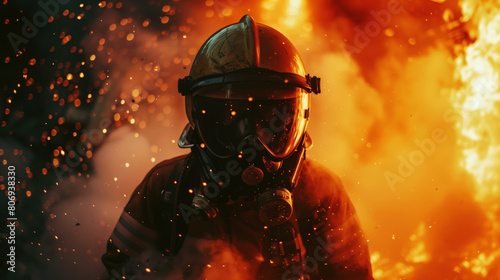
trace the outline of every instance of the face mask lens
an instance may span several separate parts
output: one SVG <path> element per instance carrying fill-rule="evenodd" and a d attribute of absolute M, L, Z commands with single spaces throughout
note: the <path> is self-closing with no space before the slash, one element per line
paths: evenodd
<path fill-rule="evenodd" d="M 295 149 L 305 129 L 307 122 L 305 111 L 309 106 L 309 97 L 307 93 L 297 87 L 290 87 L 285 89 L 253 88 L 226 87 L 220 89 L 215 88 L 197 92 L 193 97 L 193 114 L 198 132 L 206 146 L 214 155 L 221 157 L 228 157 L 241 151 L 246 138 L 251 137 L 256 137 L 269 153 L 274 157 L 285 157 Z"/>

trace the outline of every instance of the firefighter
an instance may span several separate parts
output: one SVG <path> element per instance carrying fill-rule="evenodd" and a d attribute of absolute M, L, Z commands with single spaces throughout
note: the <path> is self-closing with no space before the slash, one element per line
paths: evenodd
<path fill-rule="evenodd" d="M 189 121 L 178 142 L 179 146 L 192 150 L 189 154 L 164 161 L 153 168 L 136 189 L 125 208 L 107 244 L 107 251 L 101 258 L 111 276 L 117 279 L 140 277 L 144 272 L 168 276 L 180 256 L 194 249 L 193 244 L 201 240 L 217 240 L 231 246 L 249 263 L 255 264 L 251 271 L 256 279 L 372 279 L 369 252 L 353 206 L 339 178 L 317 163 L 306 158 L 306 150 L 310 148 L 312 141 L 306 130 L 310 113 L 310 95 L 320 93 L 320 79 L 307 74 L 298 52 L 288 39 L 274 28 L 256 22 L 246 14 L 239 22 L 223 28 L 215 33 L 203 44 L 194 61 L 188 76 L 179 80 L 179 91 L 185 98 L 186 113 Z M 193 260 L 183 267 L 174 267 L 183 271 L 181 279 L 199 279 L 207 265 Z M 161 255 L 162 265 L 147 264 L 146 252 L 155 252 Z"/>

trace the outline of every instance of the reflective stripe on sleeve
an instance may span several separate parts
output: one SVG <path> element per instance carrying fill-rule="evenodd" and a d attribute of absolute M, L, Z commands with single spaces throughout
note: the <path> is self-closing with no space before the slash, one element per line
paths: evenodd
<path fill-rule="evenodd" d="M 111 236 L 111 241 L 117 247 L 125 253 L 129 255 L 135 255 L 145 250 L 154 248 L 157 242 L 158 237 L 158 233 L 155 231 L 138 222 L 127 213 L 123 212 Z"/>

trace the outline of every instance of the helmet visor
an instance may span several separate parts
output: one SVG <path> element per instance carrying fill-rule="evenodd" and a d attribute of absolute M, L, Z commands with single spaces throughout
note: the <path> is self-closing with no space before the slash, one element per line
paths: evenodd
<path fill-rule="evenodd" d="M 193 96 L 193 115 L 197 130 L 207 148 L 215 155 L 219 157 L 228 157 L 242 152 L 244 148 L 248 148 L 249 140 L 253 143 L 258 142 L 269 152 L 270 156 L 277 158 L 284 158 L 293 152 L 299 143 L 306 128 L 307 122 L 306 111 L 309 107 L 309 94 L 302 89 L 292 86 L 276 89 L 265 87 L 239 87 L 230 84 L 223 86 L 213 87 L 195 92 Z"/>

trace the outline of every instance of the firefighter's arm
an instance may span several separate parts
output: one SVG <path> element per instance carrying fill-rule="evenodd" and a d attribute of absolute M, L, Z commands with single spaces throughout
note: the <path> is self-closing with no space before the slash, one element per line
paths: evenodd
<path fill-rule="evenodd" d="M 371 269 L 370 258 L 366 239 L 362 231 L 353 205 L 343 187 L 339 177 L 334 177 L 331 182 L 335 182 L 335 191 L 333 191 L 331 196 L 326 196 L 322 201 L 324 213 L 319 213 L 319 222 L 316 226 L 316 235 L 313 256 L 317 257 L 324 260 L 324 262 L 319 261 L 318 272 L 320 279 L 348 279 L 353 280 L 360 279 L 373 279 Z"/>
<path fill-rule="evenodd" d="M 125 207 L 108 241 L 106 253 L 102 257 L 102 261 L 111 276 L 116 279 L 132 279 L 137 267 L 135 264 L 135 259 L 139 258 L 143 252 L 150 250 L 154 250 L 158 248 L 159 225 L 161 218 L 161 187 L 165 180 L 164 173 L 157 166 L 150 171 L 139 185 L 134 191 L 129 201 Z"/>

